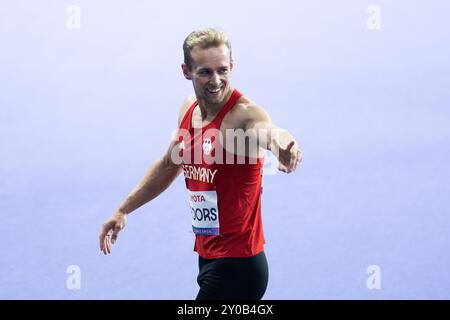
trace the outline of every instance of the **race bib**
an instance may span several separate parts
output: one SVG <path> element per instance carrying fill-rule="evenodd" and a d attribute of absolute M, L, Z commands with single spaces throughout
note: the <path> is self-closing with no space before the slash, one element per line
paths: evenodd
<path fill-rule="evenodd" d="M 219 235 L 219 213 L 217 205 L 217 195 L 216 191 L 192 191 L 188 190 L 189 196 L 189 200 L 191 209 L 192 217 L 192 224 L 193 232 L 197 235 L 204 235 L 206 236 Z"/>

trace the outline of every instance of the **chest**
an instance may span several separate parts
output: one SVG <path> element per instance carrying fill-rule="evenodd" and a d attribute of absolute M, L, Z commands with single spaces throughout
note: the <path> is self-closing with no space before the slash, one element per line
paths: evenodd
<path fill-rule="evenodd" d="M 203 127 L 201 139 L 194 139 L 198 143 L 191 142 L 192 146 L 196 145 L 200 148 L 207 154 L 213 149 L 222 148 L 228 153 L 244 157 L 259 158 L 263 157 L 265 153 L 263 149 L 259 147 L 254 133 L 245 130 L 246 126 L 245 117 L 242 116 L 242 112 L 236 111 L 238 108 L 231 109 L 221 120 L 216 118 L 216 114 L 203 120 L 198 106 L 192 111 L 191 120 L 191 125 L 194 131 L 198 133 Z"/>
<path fill-rule="evenodd" d="M 218 114 L 213 115 L 209 116 L 205 119 L 203 119 L 199 108 L 197 105 L 192 112 L 191 119 L 191 124 L 192 128 L 196 129 L 205 128 L 212 128 L 220 130 L 223 136 L 225 136 L 228 129 L 229 130 L 241 129 L 244 130 L 245 128 L 245 121 L 240 117 L 238 113 L 231 110 L 224 115 L 223 119 L 218 119 Z M 211 126 L 212 122 L 215 122 L 214 126 Z"/>

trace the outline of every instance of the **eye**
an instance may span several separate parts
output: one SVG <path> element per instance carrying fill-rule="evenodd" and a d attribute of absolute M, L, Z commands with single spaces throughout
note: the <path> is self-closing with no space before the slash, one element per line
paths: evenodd
<path fill-rule="evenodd" d="M 199 73 L 201 75 L 208 75 L 209 73 L 209 71 L 207 70 L 200 70 Z"/>

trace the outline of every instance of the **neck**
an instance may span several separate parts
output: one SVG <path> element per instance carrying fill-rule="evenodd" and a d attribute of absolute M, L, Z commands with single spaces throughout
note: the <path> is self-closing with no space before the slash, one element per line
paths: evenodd
<path fill-rule="evenodd" d="M 206 102 L 202 99 L 198 99 L 198 103 L 201 113 L 203 121 L 204 120 L 208 118 L 212 118 L 216 116 L 230 98 L 233 92 L 234 88 L 230 86 L 230 90 L 226 93 L 224 98 L 222 102 L 217 104 L 211 104 Z"/>

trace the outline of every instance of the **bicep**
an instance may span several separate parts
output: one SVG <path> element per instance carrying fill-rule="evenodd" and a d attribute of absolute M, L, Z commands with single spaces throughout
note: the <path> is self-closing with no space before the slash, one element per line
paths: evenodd
<path fill-rule="evenodd" d="M 253 130 L 257 132 L 264 130 L 270 130 L 276 128 L 271 119 L 268 113 L 262 108 L 258 106 L 249 106 L 248 109 L 245 130 Z"/>
<path fill-rule="evenodd" d="M 190 107 L 195 101 L 196 99 L 194 94 L 190 95 L 191 96 L 186 97 L 181 106 L 179 112 L 178 122 L 178 126 L 180 126 L 181 123 Z"/>
<path fill-rule="evenodd" d="M 165 153 L 164 154 L 162 158 L 163 164 L 164 162 L 164 167 L 169 169 L 172 170 L 176 170 L 178 175 L 181 172 L 182 168 L 181 158 L 179 156 L 179 150 L 180 152 L 179 145 L 178 137 L 175 133 L 170 141 Z"/>
<path fill-rule="evenodd" d="M 169 144 L 163 156 L 163 160 L 165 167 L 178 170 L 180 173 L 182 168 L 182 167 L 179 155 L 179 141 L 180 131 L 179 127 L 181 123 L 189 108 L 195 100 L 195 98 L 193 95 L 189 95 L 183 102 L 180 108 L 178 119 L 178 124 L 177 128 L 173 133 L 169 142 Z"/>
<path fill-rule="evenodd" d="M 268 113 L 262 108 L 258 106 L 248 106 L 246 112 L 245 127 L 246 135 L 251 139 L 255 139 L 259 147 L 263 149 L 269 149 L 269 147 L 272 135 L 272 131 L 277 128 L 273 123 Z"/>

